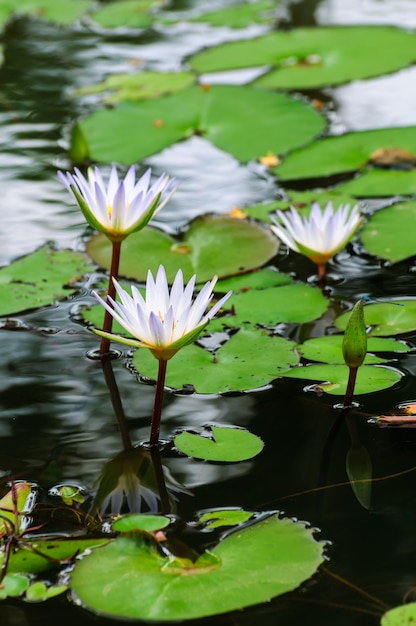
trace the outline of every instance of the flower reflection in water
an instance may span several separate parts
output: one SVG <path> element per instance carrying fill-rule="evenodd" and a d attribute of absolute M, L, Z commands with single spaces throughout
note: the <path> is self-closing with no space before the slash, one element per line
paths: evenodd
<path fill-rule="evenodd" d="M 100 476 L 98 489 L 94 501 L 93 509 L 102 516 L 109 514 L 115 516 L 125 513 L 140 513 L 145 509 L 149 512 L 157 512 L 161 509 L 164 514 L 175 510 L 175 503 L 179 493 L 191 495 L 188 491 L 173 478 L 168 469 L 160 464 L 160 459 L 144 448 L 138 447 L 122 451 L 105 463 Z M 159 484 L 162 477 L 163 485 Z"/>

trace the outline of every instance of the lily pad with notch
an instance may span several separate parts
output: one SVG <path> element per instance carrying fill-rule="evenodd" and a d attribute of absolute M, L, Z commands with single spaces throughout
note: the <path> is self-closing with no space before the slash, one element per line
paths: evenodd
<path fill-rule="evenodd" d="M 85 143 L 85 159 L 132 164 L 194 135 L 202 136 L 220 149 L 231 154 L 240 161 L 257 160 L 258 156 L 272 150 L 280 154 L 309 142 L 323 131 L 325 123 L 319 113 L 306 103 L 288 96 L 250 87 L 223 85 L 206 86 L 202 85 L 189 88 L 165 97 L 139 102 L 125 101 L 115 108 L 96 111 L 77 125 Z"/>
<path fill-rule="evenodd" d="M 216 546 L 194 559 L 162 554 L 156 541 L 146 533 L 137 533 L 133 536 L 122 535 L 108 545 L 77 562 L 71 576 L 70 587 L 77 600 L 90 610 L 101 615 L 140 620 L 164 622 L 185 620 L 220 614 L 263 602 L 294 589 L 313 575 L 323 560 L 324 543 L 316 541 L 313 530 L 304 524 L 274 514 L 225 534 Z"/>
<path fill-rule="evenodd" d="M 204 282 L 216 275 L 220 277 L 243 273 L 262 265 L 278 252 L 278 240 L 269 230 L 256 223 L 219 215 L 205 215 L 193 221 L 180 240 L 174 238 L 160 230 L 149 227 L 131 235 L 123 242 L 120 266 L 120 275 L 145 282 L 149 268 L 155 276 L 160 264 L 165 267 L 168 280 L 171 284 L 179 268 L 183 271 L 185 282 L 195 273 L 199 282 Z M 111 257 L 111 243 L 104 235 L 98 234 L 87 243 L 87 252 L 95 262 L 106 269 L 110 269 Z"/>
<path fill-rule="evenodd" d="M 414 33 L 395 28 L 383 26 L 337 26 L 331 27 L 298 28 L 287 31 L 279 30 L 254 39 L 230 42 L 203 50 L 192 57 L 190 61 L 192 68 L 200 73 L 228 71 L 252 67 L 263 67 L 267 70 L 265 74 L 255 81 L 255 85 L 272 89 L 309 89 L 348 82 L 377 76 L 398 70 L 411 64 L 416 58 Z"/>
<path fill-rule="evenodd" d="M 206 434 L 200 435 L 185 430 L 175 437 L 174 444 L 178 450 L 187 456 L 208 461 L 225 462 L 238 462 L 250 459 L 258 455 L 262 450 L 264 445 L 262 440 L 245 429 L 237 427 L 228 427 L 206 426 Z"/>
<path fill-rule="evenodd" d="M 299 362 L 299 356 L 294 352 L 295 343 L 278 336 L 270 336 L 262 330 L 249 328 L 242 328 L 220 347 L 214 354 L 197 345 L 187 346 L 176 354 L 168 363 L 166 381 L 168 387 L 179 389 L 186 385 L 192 385 L 196 392 L 202 394 L 218 394 L 233 391 L 242 391 L 262 387 L 282 375 Z M 140 349 L 134 353 L 133 363 L 136 369 L 141 375 L 154 380 L 157 378 L 157 361 L 148 350 Z"/>

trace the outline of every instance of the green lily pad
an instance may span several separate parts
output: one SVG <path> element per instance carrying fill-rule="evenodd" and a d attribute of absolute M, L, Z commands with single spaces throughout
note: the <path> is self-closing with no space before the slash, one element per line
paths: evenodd
<path fill-rule="evenodd" d="M 106 4 L 93 13 L 90 17 L 95 23 L 104 28 L 110 29 L 117 28 L 148 28 L 153 22 L 154 18 L 152 12 L 153 9 L 161 7 L 164 3 L 160 0 L 118 0 L 115 2 L 111 2 Z"/>
<path fill-rule="evenodd" d="M 224 508 L 226 509 L 216 509 L 205 512 L 198 516 L 198 521 L 205 524 L 205 529 L 211 530 L 222 527 L 239 525 L 249 520 L 253 516 L 252 512 L 242 510 L 241 508 L 230 509 Z"/>
<path fill-rule="evenodd" d="M 8 573 L 3 580 L 0 589 L 0 600 L 9 597 L 15 597 L 19 596 L 24 593 L 29 586 L 30 582 L 29 578 L 25 575 L 19 574 Z"/>
<path fill-rule="evenodd" d="M 54 585 L 50 586 L 46 585 L 44 581 L 36 581 L 29 586 L 26 591 L 25 599 L 30 602 L 38 602 L 46 600 L 61 594 L 68 589 L 67 585 Z"/>
<path fill-rule="evenodd" d="M 216 292 L 221 293 L 226 293 L 230 290 L 236 292 L 234 293 L 247 291 L 251 289 L 260 289 L 283 286 L 293 282 L 290 276 L 287 274 L 279 272 L 270 268 L 265 268 L 258 271 L 254 271 L 244 274 L 223 279 L 218 281 L 216 287 Z"/>
<path fill-rule="evenodd" d="M 314 202 L 318 203 L 321 207 L 325 207 L 331 201 L 335 208 L 341 205 L 348 205 L 353 206 L 357 204 L 357 200 L 351 196 L 341 194 L 335 191 L 313 191 L 301 192 L 287 191 L 288 200 L 280 200 L 268 203 L 263 203 L 246 207 L 243 209 L 250 217 L 271 223 L 270 214 L 274 214 L 276 210 L 284 210 L 288 209 L 292 206 L 298 210 L 309 209 Z"/>
<path fill-rule="evenodd" d="M 172 388 L 180 388 L 184 385 L 191 384 L 199 394 L 214 394 L 251 389 L 266 385 L 298 363 L 299 358 L 293 349 L 295 344 L 281 337 L 271 337 L 260 330 L 243 328 L 216 351 L 215 355 L 200 347 L 193 345 L 188 346 L 176 354 L 168 363 L 166 381 L 166 385 Z M 157 379 L 157 361 L 148 350 L 140 349 L 134 353 L 134 365 L 141 374 L 151 379 Z"/>
<path fill-rule="evenodd" d="M 111 74 L 105 80 L 99 83 L 85 86 L 77 90 L 74 95 L 79 96 L 93 94 L 104 94 L 103 102 L 114 104 L 124 100 L 138 101 L 156 98 L 169 94 L 178 92 L 191 86 L 195 81 L 195 76 L 189 72 L 158 72 L 146 71 L 141 73 Z"/>
<path fill-rule="evenodd" d="M 8 566 L 8 574 L 21 573 L 29 573 L 33 574 L 49 570 L 56 567 L 56 561 L 70 561 L 76 556 L 86 550 L 105 545 L 109 539 L 97 539 L 59 539 L 55 540 L 47 539 L 29 540 L 27 544 L 34 547 L 37 552 L 35 552 L 29 547 L 23 546 L 11 554 Z M 0 567 L 4 560 L 4 553 L 0 553 Z"/>
<path fill-rule="evenodd" d="M 364 227 L 360 234 L 360 238 L 366 250 L 372 254 L 388 260 L 394 263 L 416 255 L 416 245 L 413 231 L 416 218 L 416 201 L 401 202 L 387 208 L 378 210 Z"/>
<path fill-rule="evenodd" d="M 85 255 L 67 250 L 61 251 L 53 250 L 50 246 L 45 246 L 31 254 L 15 261 L 6 267 L 0 268 L 0 317 L 31 309 L 49 305 L 60 299 L 66 298 L 75 292 L 73 285 L 82 275 L 92 270 L 93 266 Z"/>
<path fill-rule="evenodd" d="M 195 563 L 188 559 L 162 555 L 155 542 L 142 535 L 118 537 L 115 541 L 77 563 L 71 575 L 70 587 L 81 603 L 91 610 L 104 615 L 154 621 L 170 621 L 190 619 L 219 614 L 263 602 L 294 589 L 314 573 L 323 560 L 323 544 L 315 540 L 313 530 L 300 523 L 274 515 L 257 523 L 230 533 L 208 553 L 204 553 Z"/>
<path fill-rule="evenodd" d="M 91 0 L 59 0 L 59 3 L 55 0 L 3 0 L 0 4 L 0 26 L 4 25 L 14 14 L 25 15 L 50 21 L 65 25 L 69 24 L 82 17 L 92 5 Z"/>
<path fill-rule="evenodd" d="M 143 159 L 193 135 L 201 135 L 220 149 L 229 153 L 242 162 L 254 159 L 270 150 L 282 153 L 306 143 L 323 131 L 325 121 L 311 106 L 282 94 L 278 94 L 242 86 L 215 85 L 211 87 L 207 86 L 193 87 L 159 99 L 139 102 L 124 102 L 114 109 L 98 110 L 78 124 L 88 146 L 88 154 L 83 155 L 94 160 L 131 164 Z"/>
<path fill-rule="evenodd" d="M 416 300 L 408 299 L 400 299 L 389 302 L 365 305 L 365 320 L 367 325 L 370 326 L 370 334 L 374 336 L 388 336 L 402 334 L 416 330 Z M 349 313 L 345 313 L 336 319 L 335 324 L 339 330 L 345 330 L 346 325 L 349 318 Z"/>
<path fill-rule="evenodd" d="M 301 356 L 309 360 L 330 363 L 344 364 L 342 349 L 343 335 L 334 335 L 309 339 L 302 344 L 297 346 L 297 350 Z M 371 352 L 402 353 L 411 350 L 406 344 L 394 340 L 371 337 L 367 343 L 367 353 L 364 364 L 368 365 L 385 362 L 386 359 L 374 356 Z"/>
<path fill-rule="evenodd" d="M 396 195 L 414 195 L 416 184 L 416 170 L 402 171 L 398 170 L 366 169 L 363 173 L 349 181 L 338 186 L 337 188 L 344 193 L 350 194 L 359 197 L 384 197 Z"/>
<path fill-rule="evenodd" d="M 182 269 L 186 281 L 195 273 L 199 282 L 205 282 L 217 274 L 221 277 L 245 272 L 262 265 L 278 252 L 278 240 L 271 232 L 258 224 L 225 216 L 215 215 L 205 215 L 192 222 L 180 242 L 162 231 L 148 227 L 137 233 L 133 233 L 123 242 L 120 266 L 120 274 L 144 282 L 150 268 L 155 275 L 160 264 L 164 265 L 169 282 L 173 282 L 178 269 Z M 100 234 L 91 239 L 87 246 L 87 251 L 96 263 L 109 270 L 111 261 L 111 243 L 104 235 Z"/>
<path fill-rule="evenodd" d="M 256 81 L 257 85 L 269 88 L 291 89 L 300 88 L 306 89 L 338 84 L 385 74 L 407 66 L 415 60 L 415 37 L 413 33 L 389 27 L 337 26 L 337 27 L 293 29 L 285 32 L 280 30 L 255 39 L 228 43 L 205 50 L 195 55 L 190 61 L 192 68 L 199 72 L 214 72 L 252 67 L 267 67 L 271 70 Z"/>
<path fill-rule="evenodd" d="M 193 18 L 189 21 L 208 23 L 214 27 L 221 26 L 226 26 L 237 29 L 247 27 L 254 23 L 273 23 L 276 18 L 276 2 L 268 0 L 261 0 L 256 2 L 241 3 L 215 11 L 203 14 Z"/>
<path fill-rule="evenodd" d="M 410 603 L 395 607 L 385 613 L 382 617 L 380 622 L 381 626 L 412 626 L 416 621 L 416 602 L 412 602 Z"/>
<path fill-rule="evenodd" d="M 354 132 L 338 136 L 324 138 L 292 153 L 279 165 L 272 170 L 284 181 L 309 178 L 320 178 L 342 173 L 351 172 L 367 168 L 371 157 L 377 151 L 390 148 L 397 148 L 416 153 L 416 126 L 412 126 Z M 387 174 L 387 179 L 392 170 L 379 170 L 378 179 L 382 178 L 383 174 Z M 350 189 L 345 185 L 339 188 L 342 193 L 351 193 Z M 377 196 L 379 191 L 375 187 L 371 195 Z"/>
<path fill-rule="evenodd" d="M 244 324 L 259 324 L 265 326 L 273 327 L 281 323 L 304 323 L 318 318 L 327 310 L 328 302 L 319 289 L 311 286 L 299 283 L 295 283 L 274 288 L 262 289 L 253 289 L 232 295 L 227 301 L 227 310 L 230 306 L 232 314 L 213 320 L 210 326 L 210 331 L 219 330 L 225 325 L 232 327 L 238 327 Z"/>
<path fill-rule="evenodd" d="M 169 518 L 161 515 L 143 514 L 126 514 L 116 520 L 112 526 L 113 530 L 120 532 L 128 532 L 136 530 L 142 530 L 147 532 L 151 532 L 159 530 L 169 525 L 171 521 Z"/>
<path fill-rule="evenodd" d="M 234 427 L 221 427 L 213 426 L 209 428 L 211 437 L 203 436 L 186 431 L 184 431 L 175 437 L 174 444 L 178 450 L 187 456 L 208 461 L 227 462 L 236 462 L 248 460 L 258 455 L 264 447 L 262 440 L 245 429 Z"/>
<path fill-rule="evenodd" d="M 318 389 L 333 395 L 344 395 L 346 390 L 349 374 L 349 368 L 345 365 L 338 364 L 322 365 L 315 364 L 293 369 L 284 375 L 285 377 L 313 381 L 319 381 Z M 354 396 L 358 395 L 376 392 L 389 388 L 401 380 L 401 374 L 397 370 L 380 366 L 366 365 L 362 365 L 358 370 Z"/>

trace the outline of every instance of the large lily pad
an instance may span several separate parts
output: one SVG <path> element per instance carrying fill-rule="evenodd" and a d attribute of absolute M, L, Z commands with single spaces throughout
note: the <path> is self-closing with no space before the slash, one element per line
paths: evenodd
<path fill-rule="evenodd" d="M 283 162 L 274 169 L 281 179 L 286 181 L 298 179 L 327 177 L 332 175 L 366 169 L 374 153 L 381 150 L 391 148 L 399 148 L 416 154 L 416 126 L 412 126 L 354 132 L 343 135 L 325 138 L 315 142 L 289 155 Z M 391 174 L 391 170 L 379 170 L 379 179 L 384 174 Z M 374 188 L 372 193 L 365 194 L 378 196 L 378 189 Z M 345 185 L 341 190 L 345 193 L 352 193 Z"/>
<path fill-rule="evenodd" d="M 191 59 L 191 65 L 198 72 L 214 72 L 252 67 L 267 67 L 271 70 L 255 82 L 261 87 L 290 89 L 299 88 L 312 88 L 343 83 L 349 81 L 367 78 L 395 71 L 412 63 L 416 58 L 414 33 L 388 27 L 367 27 L 355 26 L 329 28 L 295 29 L 287 32 L 279 31 L 255 39 L 228 43 L 208 49 L 197 54 Z"/>
<path fill-rule="evenodd" d="M 323 560 L 323 544 L 316 542 L 311 529 L 302 524 L 274 515 L 257 523 L 230 533 L 211 551 L 203 553 L 194 563 L 189 559 L 162 555 L 156 542 L 149 535 L 123 536 L 77 563 L 71 575 L 70 587 L 81 603 L 97 613 L 112 616 L 155 621 L 171 621 L 197 618 L 209 615 L 220 614 L 269 600 L 274 597 L 294 589 L 314 573 Z"/>
<path fill-rule="evenodd" d="M 393 262 L 397 262 L 409 257 L 416 255 L 416 243 L 414 233 L 414 225 L 416 221 L 416 201 L 410 202 L 402 202 L 376 212 L 362 230 L 360 236 L 362 242 L 368 252 L 375 255 Z"/>
<path fill-rule="evenodd" d="M 365 306 L 365 323 L 370 326 L 370 334 L 374 336 L 388 336 L 402 334 L 414 331 L 416 328 L 416 300 L 408 299 L 399 299 L 391 302 L 372 304 Z M 346 313 L 337 318 L 335 323 L 338 329 L 344 330 L 348 321 L 350 313 Z"/>
<path fill-rule="evenodd" d="M 214 275 L 225 276 L 239 274 L 262 265 L 278 252 L 278 239 L 268 230 L 253 222 L 217 215 L 205 215 L 192 222 L 180 242 L 162 231 L 152 228 L 146 228 L 139 232 L 131 235 L 123 242 L 120 267 L 120 274 L 141 281 L 145 281 L 149 268 L 155 274 L 160 264 L 164 265 L 170 283 L 179 269 L 182 269 L 186 281 L 195 273 L 199 282 L 210 280 Z M 86 249 L 94 261 L 109 270 L 111 259 L 111 244 L 105 236 L 97 235 L 91 239 Z"/>
<path fill-rule="evenodd" d="M 51 304 L 57 300 L 67 297 L 75 292 L 73 285 L 77 279 L 87 272 L 92 271 L 93 266 L 83 254 L 67 250 L 58 252 L 47 245 L 31 254 L 14 262 L 8 266 L 0 269 L 0 315 L 5 316 L 29 309 L 37 308 Z"/>
<path fill-rule="evenodd" d="M 124 102 L 114 109 L 97 111 L 80 123 L 81 132 L 88 146 L 88 154 L 83 155 L 95 160 L 128 163 L 134 163 L 195 134 L 201 135 L 221 149 L 230 153 L 242 162 L 254 159 L 270 150 L 282 153 L 304 144 L 320 133 L 324 127 L 324 120 L 313 108 L 300 101 L 281 94 L 277 94 L 242 86 L 217 85 L 210 87 L 195 87 L 155 100 L 139 102 Z"/>
<path fill-rule="evenodd" d="M 346 390 L 349 374 L 349 368 L 345 365 L 336 364 L 322 365 L 315 364 L 296 368 L 285 374 L 285 377 L 319 382 L 318 389 L 333 395 L 344 395 Z M 389 388 L 401 380 L 401 375 L 399 371 L 393 368 L 388 368 L 381 366 L 363 365 L 358 370 L 354 395 L 358 395 L 376 392 Z"/>
<path fill-rule="evenodd" d="M 175 93 L 191 86 L 195 81 L 195 76 L 189 72 L 158 72 L 146 71 L 148 72 L 120 74 L 111 74 L 103 81 L 99 83 L 85 86 L 77 90 L 74 95 L 78 96 L 92 94 L 104 94 L 103 102 L 114 104 L 124 100 L 140 101 L 153 98 L 157 98 L 168 94 Z"/>
<path fill-rule="evenodd" d="M 179 352 L 169 361 L 167 369 L 166 385 L 173 388 L 180 388 L 184 385 L 193 385 L 197 392 L 203 394 L 212 394 L 245 390 L 264 386 L 287 371 L 299 362 L 299 358 L 294 349 L 295 344 L 281 337 L 271 337 L 262 331 L 253 329 L 242 329 L 216 351 L 215 355 L 200 347 L 194 345 L 188 346 Z M 134 354 L 134 365 L 141 374 L 152 379 L 157 379 L 157 361 L 148 350 L 140 349 Z"/>
<path fill-rule="evenodd" d="M 233 28 L 244 28 L 254 23 L 273 23 L 276 17 L 276 2 L 271 0 L 260 0 L 256 2 L 241 3 L 197 16 L 191 19 L 191 21 L 208 23 L 213 26 L 227 26 Z"/>

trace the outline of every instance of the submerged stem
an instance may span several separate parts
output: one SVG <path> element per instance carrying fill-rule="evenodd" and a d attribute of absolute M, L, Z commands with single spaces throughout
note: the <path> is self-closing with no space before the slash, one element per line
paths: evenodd
<path fill-rule="evenodd" d="M 158 373 L 152 417 L 150 439 L 150 447 L 157 446 L 159 439 L 161 416 L 163 401 L 164 386 L 166 374 L 167 362 L 166 360 L 159 360 Z"/>
<path fill-rule="evenodd" d="M 108 290 L 108 295 L 115 300 L 116 292 L 115 286 L 112 278 L 118 278 L 121 245 L 121 241 L 112 241 L 112 254 Z M 105 310 L 103 326 L 103 332 L 111 333 L 113 318 L 111 314 L 106 310 Z M 110 348 L 110 340 L 102 336 L 100 344 L 100 353 L 102 356 L 108 353 Z"/>

